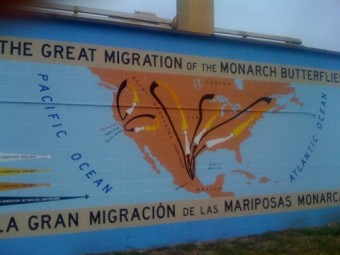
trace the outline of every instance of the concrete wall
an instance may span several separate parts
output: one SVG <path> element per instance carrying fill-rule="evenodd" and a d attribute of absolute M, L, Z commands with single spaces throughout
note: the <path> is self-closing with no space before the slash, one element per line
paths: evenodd
<path fill-rule="evenodd" d="M 152 247 L 241 236 L 288 228 L 318 226 L 339 220 L 340 187 L 339 134 L 340 54 L 297 47 L 221 38 L 210 36 L 203 37 L 160 30 L 54 19 L 34 18 L 20 19 L 2 18 L 0 24 L 0 252 L 10 254 L 79 254 Z"/>

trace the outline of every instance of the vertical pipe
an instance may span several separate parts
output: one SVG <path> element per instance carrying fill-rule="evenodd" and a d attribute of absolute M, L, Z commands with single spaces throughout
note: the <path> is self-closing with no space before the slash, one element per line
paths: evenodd
<path fill-rule="evenodd" d="M 175 28 L 182 31 L 205 34 L 214 34 L 214 0 L 177 0 L 177 15 L 175 21 Z"/>

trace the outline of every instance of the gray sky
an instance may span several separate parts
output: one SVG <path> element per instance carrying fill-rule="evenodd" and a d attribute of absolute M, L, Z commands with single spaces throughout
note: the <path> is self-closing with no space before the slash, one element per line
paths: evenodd
<path fill-rule="evenodd" d="M 215 27 L 276 35 L 293 37 L 301 39 L 304 46 L 330 50 L 340 52 L 340 0 L 215 0 Z M 176 14 L 176 0 L 72 0 L 46 0 L 46 1 L 63 3 L 73 5 L 81 5 L 94 8 L 132 13 L 136 11 L 154 12 L 160 17 L 172 19 Z"/>

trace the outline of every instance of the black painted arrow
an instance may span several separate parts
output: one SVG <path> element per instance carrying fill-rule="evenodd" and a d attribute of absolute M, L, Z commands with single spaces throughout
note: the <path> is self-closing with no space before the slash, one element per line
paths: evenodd
<path fill-rule="evenodd" d="M 41 203 L 42 202 L 52 202 L 64 200 L 75 199 L 87 199 L 89 198 L 88 194 L 83 196 L 61 197 L 56 197 L 58 196 L 52 197 L 0 197 L 0 206 L 16 205 L 21 204 Z"/>

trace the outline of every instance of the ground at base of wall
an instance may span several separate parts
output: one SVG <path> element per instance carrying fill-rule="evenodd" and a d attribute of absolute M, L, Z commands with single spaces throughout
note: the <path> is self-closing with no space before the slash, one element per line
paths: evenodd
<path fill-rule="evenodd" d="M 240 238 L 193 244 L 181 245 L 150 250 L 138 251 L 136 250 L 124 252 L 120 252 L 101 254 L 102 255 L 141 255 L 145 254 L 152 255 L 220 255 L 247 254 L 255 255 L 259 254 L 263 255 L 268 254 L 306 254 L 311 255 L 315 254 L 320 255 L 340 255 L 340 223 L 336 224 L 330 224 L 324 227 L 303 229 L 294 229 L 278 232 L 274 232 Z"/>

